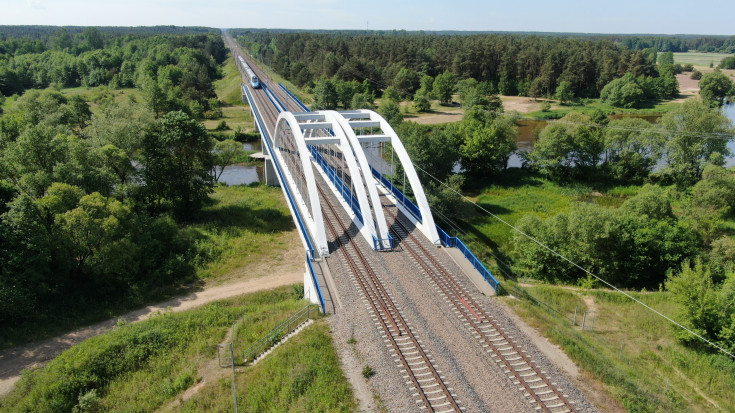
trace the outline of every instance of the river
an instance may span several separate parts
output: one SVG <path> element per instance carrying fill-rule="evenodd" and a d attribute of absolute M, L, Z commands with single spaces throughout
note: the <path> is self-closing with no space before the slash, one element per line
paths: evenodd
<path fill-rule="evenodd" d="M 517 142 L 517 146 L 520 151 L 530 151 L 533 147 L 534 140 L 537 132 L 544 128 L 548 124 L 547 120 L 523 119 L 518 121 L 519 135 Z M 620 119 L 627 116 L 632 116 L 641 118 L 653 123 L 661 116 L 659 115 L 631 115 L 620 114 L 608 116 L 611 120 Z M 731 103 L 723 106 L 722 111 L 735 125 L 735 103 Z M 514 153 L 509 160 L 509 167 L 520 167 L 522 163 L 522 158 L 518 155 Z M 735 166 L 735 156 L 729 156 L 727 159 L 726 167 Z M 728 147 L 733 155 L 735 155 L 735 140 L 729 142 Z"/>
<path fill-rule="evenodd" d="M 226 167 L 219 180 L 219 182 L 229 185 L 248 185 L 255 182 L 264 182 L 264 175 L 263 166 L 261 165 L 234 164 Z M 258 152 L 262 150 L 260 141 L 243 143 L 243 150 L 250 152 Z"/>

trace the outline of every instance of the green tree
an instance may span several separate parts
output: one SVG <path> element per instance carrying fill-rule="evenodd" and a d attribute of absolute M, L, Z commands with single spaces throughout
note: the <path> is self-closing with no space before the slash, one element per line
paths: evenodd
<path fill-rule="evenodd" d="M 187 219 L 197 212 L 207 198 L 212 189 L 213 182 L 211 171 L 213 167 L 212 142 L 202 124 L 179 111 L 164 115 L 156 127 L 146 133 L 143 142 L 143 174 L 148 204 L 155 209 L 171 207 L 177 217 Z"/>
<path fill-rule="evenodd" d="M 709 268 L 698 258 L 692 267 L 691 261 L 686 261 L 682 264 L 680 272 L 670 274 L 665 284 L 667 290 L 671 292 L 674 299 L 681 306 L 677 318 L 687 327 L 699 334 L 712 340 L 716 340 L 722 327 L 723 318 L 717 289 L 713 282 Z M 702 344 L 696 338 L 686 331 L 676 328 L 674 331 L 676 336 L 682 341 L 691 345 L 697 345 Z"/>
<path fill-rule="evenodd" d="M 169 108 L 169 104 L 166 92 L 161 88 L 155 79 L 148 79 L 144 84 L 142 91 L 144 100 L 147 106 L 154 114 L 157 119 L 161 117 Z"/>
<path fill-rule="evenodd" d="M 73 45 L 72 37 L 66 29 L 62 27 L 58 29 L 52 38 L 51 41 L 52 48 L 56 50 L 62 51 L 70 49 Z"/>
<path fill-rule="evenodd" d="M 673 52 L 669 51 L 658 54 L 658 58 L 657 61 L 658 65 L 662 66 L 669 65 L 674 65 L 674 57 Z"/>
<path fill-rule="evenodd" d="M 147 110 L 141 105 L 135 104 L 129 101 L 118 103 L 112 103 L 102 107 L 102 110 L 94 115 L 84 133 L 90 143 L 98 149 L 106 165 L 118 177 L 118 189 L 123 192 L 126 185 L 131 184 L 136 181 L 137 171 L 135 164 L 140 162 L 140 157 L 145 131 L 153 127 L 155 120 L 152 112 Z"/>
<path fill-rule="evenodd" d="M 413 107 L 420 112 L 428 112 L 431 108 L 431 103 L 429 99 L 425 93 L 417 93 L 414 97 L 414 102 Z"/>
<path fill-rule="evenodd" d="M 336 87 L 333 81 L 327 78 L 323 78 L 316 82 L 314 90 L 314 110 L 324 109 L 331 110 L 336 109 L 338 102 L 338 95 Z"/>
<path fill-rule="evenodd" d="M 420 86 L 420 81 L 418 73 L 412 70 L 405 68 L 401 68 L 398 72 L 393 80 L 393 85 L 403 98 L 410 98 Z"/>
<path fill-rule="evenodd" d="M 400 111 L 398 104 L 391 100 L 387 100 L 380 105 L 379 112 L 393 128 L 397 127 L 403 120 L 403 116 Z"/>
<path fill-rule="evenodd" d="M 217 141 L 214 145 L 213 154 L 214 159 L 212 175 L 216 184 L 219 180 L 226 167 L 233 164 L 236 160 L 245 154 L 242 144 L 232 139 L 226 139 L 221 141 Z"/>
<path fill-rule="evenodd" d="M 401 96 L 399 92 L 392 86 L 388 86 L 383 93 L 383 98 L 386 99 L 390 100 L 394 102 L 400 102 L 401 100 Z"/>
<path fill-rule="evenodd" d="M 456 89 L 458 94 L 459 100 L 462 102 L 463 106 L 467 106 L 465 104 L 468 94 L 474 91 L 478 87 L 478 83 L 476 79 L 472 78 L 463 79 L 458 81 L 456 85 Z"/>
<path fill-rule="evenodd" d="M 440 180 L 446 179 L 451 173 L 454 166 L 459 160 L 459 147 L 462 138 L 461 134 L 449 128 L 421 125 L 414 122 L 404 122 L 397 131 L 401 137 L 414 165 L 421 169 L 429 171 Z"/>
<path fill-rule="evenodd" d="M 718 67 L 718 68 L 723 69 L 735 69 L 735 56 L 731 56 L 724 58 L 720 63 Z"/>
<path fill-rule="evenodd" d="M 709 264 L 712 274 L 713 279 L 717 282 L 722 282 L 728 273 L 735 274 L 735 239 L 729 236 L 725 236 L 711 242 L 711 249 L 708 255 Z"/>
<path fill-rule="evenodd" d="M 567 81 L 561 81 L 557 87 L 555 94 L 555 98 L 560 101 L 561 104 L 565 104 L 572 101 L 574 98 L 574 93 L 571 84 Z"/>
<path fill-rule="evenodd" d="M 534 98 L 536 101 L 540 97 L 544 95 L 544 83 L 542 78 L 538 77 L 533 79 L 530 84 L 528 93 L 530 97 Z"/>
<path fill-rule="evenodd" d="M 83 32 L 84 43 L 84 47 L 91 50 L 98 49 L 102 49 L 104 46 L 104 41 L 102 36 L 100 32 L 94 27 L 86 27 Z"/>
<path fill-rule="evenodd" d="M 610 127 L 604 129 L 605 165 L 613 179 L 623 182 L 641 182 L 645 179 L 662 156 L 664 142 L 660 141 L 661 135 L 656 132 L 653 125 L 641 118 L 623 118 L 609 122 Z"/>
<path fill-rule="evenodd" d="M 486 177 L 490 174 L 506 169 L 508 160 L 512 152 L 516 150 L 518 131 L 515 117 L 498 117 L 485 124 L 469 120 L 463 122 L 462 134 L 466 137 L 459 150 L 462 165 L 468 174 L 477 177 Z"/>
<path fill-rule="evenodd" d="M 722 72 L 716 71 L 703 75 L 699 82 L 700 92 L 702 99 L 711 104 L 718 106 L 722 105 L 725 97 L 735 95 L 735 85 L 732 80 Z"/>
<path fill-rule="evenodd" d="M 336 82 L 336 86 L 338 98 L 338 100 L 344 108 L 350 108 L 353 100 L 354 95 L 360 91 L 360 85 L 357 81 L 353 80 L 351 81 L 340 81 Z"/>
<path fill-rule="evenodd" d="M 368 99 L 365 93 L 355 93 L 352 98 L 350 105 L 350 109 L 373 109 L 373 103 L 372 99 Z M 372 98 L 372 94 L 370 97 Z"/>
<path fill-rule="evenodd" d="M 436 76 L 433 85 L 433 92 L 436 97 L 443 103 L 451 103 L 452 99 L 452 95 L 454 91 L 456 80 L 455 76 L 450 72 L 445 72 Z"/>
<path fill-rule="evenodd" d="M 604 144 L 601 134 L 598 129 L 588 126 L 593 122 L 589 116 L 576 112 L 570 112 L 557 123 L 551 123 L 541 131 L 532 151 L 527 156 L 533 166 L 539 169 L 543 173 L 556 178 L 567 178 L 572 176 L 575 171 L 579 175 L 588 179 L 592 177 L 602 159 Z"/>
<path fill-rule="evenodd" d="M 735 133 L 732 124 L 727 117 L 701 100 L 687 100 L 682 104 L 675 107 L 660 118 L 657 123 L 662 133 L 666 143 L 665 147 L 667 163 L 675 180 L 681 185 L 690 186 L 700 179 L 704 168 L 714 153 L 728 155 L 727 143 Z M 704 139 L 705 136 L 716 136 L 716 139 Z"/>
<path fill-rule="evenodd" d="M 735 174 L 720 166 L 708 164 L 705 167 L 702 174 L 702 179 L 695 184 L 692 188 L 692 200 L 696 206 L 729 213 L 735 208 Z"/>
<path fill-rule="evenodd" d="M 632 73 L 627 73 L 622 77 L 611 81 L 603 88 L 600 94 L 601 100 L 613 106 L 631 108 L 636 106 L 645 100 L 645 93 L 635 77 Z"/>

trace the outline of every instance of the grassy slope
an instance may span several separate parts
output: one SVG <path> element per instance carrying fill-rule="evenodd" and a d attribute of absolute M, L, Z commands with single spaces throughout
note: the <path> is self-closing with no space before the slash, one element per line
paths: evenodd
<path fill-rule="evenodd" d="M 223 117 L 219 119 L 209 120 L 202 121 L 208 130 L 213 130 L 223 119 L 231 129 L 234 130 L 239 126 L 243 132 L 249 132 L 254 130 L 253 118 L 249 106 L 242 102 L 241 82 L 242 83 L 241 75 L 236 66 L 233 59 L 229 58 L 220 66 L 224 77 L 214 82 L 215 91 L 222 104 Z"/>
<path fill-rule="evenodd" d="M 310 412 L 347 412 L 356 410 L 357 404 L 353 398 L 351 388 L 342 374 L 339 360 L 333 348 L 328 325 L 322 321 L 316 323 L 274 350 L 272 354 L 254 366 L 245 368 L 236 378 L 238 409 L 242 412 L 285 412 L 289 411 Z M 195 396 L 182 405 L 180 411 L 185 412 L 218 411 L 229 411 L 232 407 L 231 380 L 229 376 L 216 383 L 209 383 Z"/>
<path fill-rule="evenodd" d="M 42 368 L 25 372 L 15 390 L 0 401 L 0 410 L 5 412 L 26 411 L 42 412 L 67 411 L 77 404 L 79 395 L 96 388 L 103 411 L 152 411 L 171 401 L 199 380 L 198 367 L 217 358 L 216 346 L 223 340 L 232 323 L 241 318 L 235 351 L 239 353 L 267 331 L 307 304 L 293 293 L 296 289 L 285 287 L 277 290 L 261 292 L 211 304 L 199 309 L 175 314 L 163 314 L 143 322 L 121 326 L 109 333 L 88 340 L 66 351 Z M 277 379 L 289 375 L 298 380 L 277 382 L 282 392 L 301 395 L 296 405 L 311 406 L 354 406 L 351 391 L 342 374 L 325 325 L 321 324 L 280 351 L 284 356 L 274 360 L 279 369 L 277 374 L 267 369 L 275 363 L 271 361 L 262 364 L 254 373 Z M 248 389 L 253 389 L 254 383 L 248 382 Z"/>
<path fill-rule="evenodd" d="M 253 267 L 263 262 L 277 261 L 285 251 L 291 249 L 300 242 L 280 189 L 263 185 L 249 187 L 239 186 L 227 187 L 219 186 L 212 195 L 213 203 L 203 209 L 199 218 L 191 227 L 204 236 L 201 246 L 219 258 L 201 268 L 198 274 L 200 278 L 219 277 L 227 277 L 236 274 L 240 279 L 250 278 L 264 274 L 251 271 Z"/>
<path fill-rule="evenodd" d="M 578 324 L 581 324 L 581 314 L 593 306 L 597 313 L 594 322 L 594 331 L 581 331 L 580 326 L 572 327 L 570 321 L 556 316 L 526 300 L 506 299 L 514 310 L 553 342 L 557 344 L 580 366 L 584 373 L 603 383 L 603 388 L 622 404 L 625 409 L 632 412 L 679 411 L 708 412 L 713 411 L 733 411 L 735 407 L 735 362 L 719 355 L 695 351 L 678 344 L 672 335 L 672 329 L 666 321 L 621 295 L 601 290 L 573 290 L 557 286 L 534 286 L 527 289 L 532 295 L 559 310 L 568 318 L 572 318 L 575 306 L 579 308 Z M 667 293 L 632 293 L 654 308 L 667 314 L 676 313 L 676 307 Z"/>

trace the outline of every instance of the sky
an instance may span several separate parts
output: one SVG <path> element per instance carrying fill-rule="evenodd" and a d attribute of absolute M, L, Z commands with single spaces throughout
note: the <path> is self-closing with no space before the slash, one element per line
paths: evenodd
<path fill-rule="evenodd" d="M 735 0 L 684 1 L 680 0 L 620 0 L 614 1 L 584 0 L 506 0 L 502 1 L 432 0 L 407 1 L 397 0 L 207 0 L 0 0 L 0 25 L 146 26 L 157 25 L 202 26 L 221 28 L 291 28 L 295 29 L 410 30 L 532 31 L 541 32 L 618 33 L 691 34 L 735 35 Z"/>

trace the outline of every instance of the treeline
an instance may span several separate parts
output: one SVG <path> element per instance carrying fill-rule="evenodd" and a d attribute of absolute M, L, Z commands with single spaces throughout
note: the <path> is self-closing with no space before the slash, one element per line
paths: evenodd
<path fill-rule="evenodd" d="M 129 35 L 140 36 L 165 35 L 191 35 L 200 34 L 219 33 L 218 29 L 203 27 L 191 26 L 187 27 L 177 26 L 139 26 L 135 27 L 123 26 L 100 26 L 95 29 L 106 37 L 116 37 Z M 37 39 L 45 41 L 56 35 L 62 30 L 73 36 L 80 34 L 89 29 L 89 26 L 55 26 L 33 25 L 0 25 L 0 39 L 25 37 Z"/>
<path fill-rule="evenodd" d="M 715 36 L 708 37 L 704 36 L 690 37 L 664 36 L 623 36 L 614 39 L 625 47 L 634 50 L 638 50 L 653 49 L 659 52 L 687 52 L 691 50 L 701 52 L 735 53 L 735 36 L 726 37 L 722 36 L 715 37 Z"/>
<path fill-rule="evenodd" d="M 96 28 L 87 27 L 80 33 L 73 34 L 63 28 L 56 30 L 53 35 L 41 40 L 30 36 L 0 38 L 0 94 L 7 96 L 19 94 L 28 89 L 41 89 L 53 86 L 57 88 L 83 86 L 93 87 L 103 85 L 113 88 L 140 87 L 153 95 L 151 99 L 166 109 L 184 109 L 191 102 L 196 101 L 203 109 L 193 108 L 193 113 L 209 109 L 208 99 L 215 97 L 211 81 L 220 77 L 217 66 L 227 57 L 227 51 L 219 34 L 213 33 L 181 36 L 159 35 L 148 36 L 142 35 L 106 36 Z"/>
<path fill-rule="evenodd" d="M 629 72 L 636 76 L 659 77 L 656 65 L 656 51 L 633 51 L 608 40 L 594 40 L 574 38 L 500 35 L 445 36 L 425 34 L 398 36 L 387 36 L 348 34 L 339 35 L 301 32 L 293 33 L 243 32 L 237 39 L 257 58 L 262 59 L 281 75 L 300 85 L 314 85 L 317 80 L 324 77 L 344 81 L 369 81 L 373 89 L 381 91 L 392 85 L 403 95 L 413 95 L 421 85 L 419 79 L 424 75 L 435 77 L 447 71 L 459 79 L 473 78 L 481 82 L 487 82 L 500 94 L 529 96 L 533 82 L 541 95 L 553 95 L 562 82 L 567 82 L 572 95 L 578 97 L 598 97 L 603 86 Z M 408 71 L 410 77 L 417 80 L 407 84 L 396 84 L 396 78 L 400 71 Z"/>

